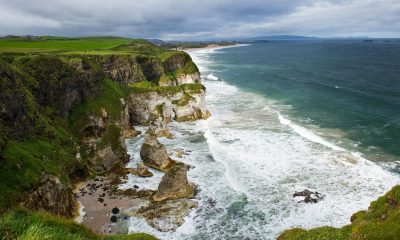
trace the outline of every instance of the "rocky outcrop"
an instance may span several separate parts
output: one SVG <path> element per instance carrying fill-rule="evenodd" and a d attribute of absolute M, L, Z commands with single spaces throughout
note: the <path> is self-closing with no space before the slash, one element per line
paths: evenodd
<path fill-rule="evenodd" d="M 159 185 L 156 193 L 153 197 L 153 200 L 157 202 L 166 200 L 170 200 L 184 198 L 192 198 L 194 195 L 194 186 L 189 183 L 187 177 L 187 166 L 182 163 L 175 163 L 166 173 L 163 177 Z"/>
<path fill-rule="evenodd" d="M 141 163 L 138 163 L 137 166 L 136 171 L 138 176 L 143 177 L 152 177 L 153 175 L 153 173 L 148 170 L 148 167 Z"/>
<path fill-rule="evenodd" d="M 148 224 L 162 232 L 175 230 L 184 223 L 184 218 L 190 213 L 191 209 L 196 208 L 198 204 L 194 201 L 186 198 L 194 198 L 194 187 L 187 181 L 187 166 L 182 163 L 175 163 L 164 175 L 160 183 L 157 191 L 145 205 L 137 209 L 134 209 L 130 212 L 133 216 L 145 218 Z"/>
<path fill-rule="evenodd" d="M 105 75 L 114 81 L 124 85 L 147 80 L 156 83 L 159 81 L 162 76 L 173 76 L 167 80 L 169 81 L 160 82 L 159 86 L 172 86 L 187 83 L 200 83 L 200 75 L 198 70 L 187 53 L 181 52 L 172 52 L 170 57 L 164 60 L 159 58 L 142 55 L 135 56 L 127 55 L 103 55 L 93 56 L 93 61 L 100 65 Z"/>
<path fill-rule="evenodd" d="M 313 192 L 307 189 L 304 190 L 299 192 L 295 192 L 293 195 L 293 198 L 295 198 L 300 201 L 298 202 L 311 203 L 316 203 L 323 199 L 326 196 L 318 192 Z"/>
<path fill-rule="evenodd" d="M 35 210 L 45 210 L 61 216 L 67 216 L 72 217 L 77 209 L 77 204 L 73 192 L 71 188 L 61 183 L 58 177 L 53 176 L 48 174 L 43 174 L 40 181 L 38 186 L 29 193 L 26 197 L 25 202 L 25 206 L 30 209 Z"/>
<path fill-rule="evenodd" d="M 140 156 L 143 161 L 145 165 L 161 171 L 165 171 L 173 165 L 174 161 L 168 156 L 166 147 L 158 141 L 157 137 L 153 129 L 149 127 L 145 134 L 145 139 L 140 151 Z"/>
<path fill-rule="evenodd" d="M 101 173 L 109 171 L 116 167 L 121 166 L 129 161 L 129 156 L 126 152 L 125 138 L 128 136 L 133 136 L 138 133 L 130 126 L 130 119 L 127 105 L 125 103 L 124 99 L 120 99 L 121 104 L 125 106 L 117 118 L 108 114 L 104 108 L 101 109 L 101 115 L 88 114 L 83 118 L 78 126 L 80 126 L 80 132 L 83 137 L 83 143 L 87 146 L 85 154 L 90 162 L 90 168 L 96 172 Z"/>
<path fill-rule="evenodd" d="M 179 74 L 175 79 L 173 78 L 163 78 L 159 81 L 159 85 L 162 86 L 175 86 L 185 84 L 189 84 L 200 83 L 201 81 L 200 73 L 198 72 L 194 72 L 196 73 L 184 74 Z"/>
<path fill-rule="evenodd" d="M 199 119 L 206 119 L 210 116 L 210 112 L 207 110 L 205 100 L 205 89 L 201 89 L 197 91 L 183 90 L 167 94 L 159 93 L 155 91 L 154 92 L 130 94 L 129 98 L 130 104 L 130 111 L 132 115 L 132 122 L 136 124 L 147 125 L 156 121 L 159 119 L 169 122 L 173 120 L 180 121 L 191 121 Z"/>
<path fill-rule="evenodd" d="M 130 214 L 137 217 L 141 217 L 145 219 L 149 225 L 155 228 L 160 231 L 164 232 L 169 231 L 174 231 L 180 226 L 184 223 L 184 218 L 190 213 L 191 209 L 196 208 L 197 204 L 195 201 L 187 199 L 179 199 L 175 200 L 171 200 L 160 203 L 161 202 L 149 202 L 148 205 L 133 211 Z"/>

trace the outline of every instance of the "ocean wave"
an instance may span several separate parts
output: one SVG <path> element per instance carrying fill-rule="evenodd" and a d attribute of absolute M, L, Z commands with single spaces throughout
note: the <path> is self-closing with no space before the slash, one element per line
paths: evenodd
<path fill-rule="evenodd" d="M 216 81 L 220 79 L 214 75 L 212 74 L 214 73 L 211 73 L 207 75 L 207 79 L 210 80 Z"/>
<path fill-rule="evenodd" d="M 346 151 L 345 149 L 329 142 L 319 136 L 311 131 L 299 125 L 295 124 L 290 120 L 285 118 L 280 114 L 278 114 L 279 121 L 284 125 L 286 125 L 290 127 L 294 131 L 305 138 L 313 142 L 321 144 L 332 149 L 336 151 Z"/>

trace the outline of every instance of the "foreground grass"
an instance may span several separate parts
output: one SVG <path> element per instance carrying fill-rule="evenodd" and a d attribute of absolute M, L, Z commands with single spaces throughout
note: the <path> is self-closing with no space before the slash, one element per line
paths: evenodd
<path fill-rule="evenodd" d="M 30 240 L 54 239 L 57 240 L 80 240 L 89 239 L 114 240 L 118 239 L 135 240 L 153 240 L 157 238 L 147 234 L 141 233 L 126 235 L 97 235 L 82 226 L 64 218 L 55 216 L 44 212 L 33 212 L 23 209 L 18 209 L 5 215 L 0 218 L 0 239 L 9 240 L 9 239 Z"/>
<path fill-rule="evenodd" d="M 321 227 L 309 230 L 304 230 L 298 228 L 286 231 L 277 240 L 393 240 L 400 239 L 400 185 L 398 185 L 385 195 L 372 202 L 368 210 L 355 213 L 352 217 L 352 223 L 341 228 L 325 227 Z"/>

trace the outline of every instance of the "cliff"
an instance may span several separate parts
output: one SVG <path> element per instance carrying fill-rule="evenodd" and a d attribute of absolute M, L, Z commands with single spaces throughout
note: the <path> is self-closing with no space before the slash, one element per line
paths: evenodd
<path fill-rule="evenodd" d="M 55 203 L 59 201 L 69 206 L 68 210 L 75 209 L 70 190 L 73 182 L 91 175 L 113 171 L 125 165 L 129 158 L 126 152 L 125 137 L 136 135 L 133 124 L 141 123 L 150 124 L 157 118 L 176 120 L 192 120 L 198 118 L 206 118 L 209 114 L 204 105 L 204 88 L 200 83 L 200 73 L 188 54 L 176 51 L 167 51 L 142 40 L 134 40 L 130 43 L 105 50 L 81 51 L 33 52 L 18 53 L 10 52 L 0 54 L 0 206 L 0 212 L 10 209 L 22 202 L 29 208 L 46 210 L 65 216 L 65 211 L 57 211 L 53 205 L 46 207 L 46 203 Z M 43 191 L 50 188 L 43 182 L 43 176 L 52 180 L 52 188 L 61 190 L 68 195 L 59 194 L 55 191 L 46 195 Z M 165 102 L 165 108 L 173 111 L 159 112 L 161 102 Z"/>

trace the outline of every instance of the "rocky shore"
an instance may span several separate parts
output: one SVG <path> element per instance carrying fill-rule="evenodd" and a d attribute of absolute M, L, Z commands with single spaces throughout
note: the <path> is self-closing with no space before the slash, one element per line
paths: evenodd
<path fill-rule="evenodd" d="M 159 83 L 160 88 L 143 92 L 134 92 L 119 100 L 122 106 L 120 113 L 111 117 L 106 109 L 101 109 L 101 114 L 88 114 L 79 124 L 81 132 L 85 134 L 84 141 L 92 153 L 90 158 L 92 168 L 98 174 L 95 178 L 81 182 L 76 185 L 75 195 L 81 206 L 81 215 L 78 219 L 87 227 L 98 233 L 115 234 L 127 233 L 127 221 L 130 216 L 145 219 L 149 225 L 160 231 L 173 231 L 183 224 L 184 219 L 197 204 L 191 199 L 195 196 L 196 188 L 194 183 L 189 183 L 187 176 L 189 166 L 171 158 L 166 147 L 157 139 L 161 137 L 173 137 L 168 128 L 168 124 L 173 121 L 194 121 L 200 119 L 207 119 L 210 115 L 205 103 L 205 90 L 204 86 L 192 88 L 190 84 L 200 84 L 200 73 L 183 75 L 175 81 Z M 139 132 L 135 130 L 134 125 L 141 125 L 147 127 L 140 153 L 141 162 L 137 163 L 136 168 L 125 168 L 125 164 L 130 160 L 126 152 L 125 139 L 136 137 Z M 159 171 L 164 173 L 157 190 L 143 189 L 135 184 L 133 188 L 123 190 L 119 189 L 119 184 L 123 183 L 129 173 L 144 178 L 152 178 L 152 171 Z M 112 132 L 115 125 L 121 129 L 118 134 L 109 134 L 115 139 L 108 144 L 102 144 L 108 131 Z M 182 88 L 167 90 L 162 87 L 177 86 Z M 113 208 L 119 210 L 118 216 L 112 213 Z M 111 71 L 113 78 L 122 74 L 115 74 Z"/>

